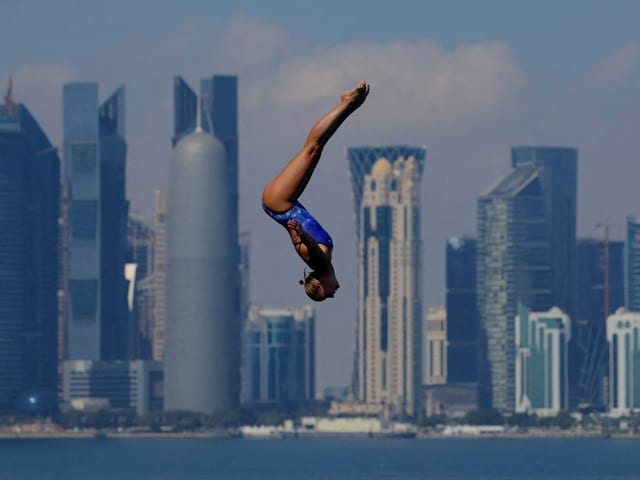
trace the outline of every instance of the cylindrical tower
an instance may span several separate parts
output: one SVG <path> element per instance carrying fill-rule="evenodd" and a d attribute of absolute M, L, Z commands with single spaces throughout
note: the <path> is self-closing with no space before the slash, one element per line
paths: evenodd
<path fill-rule="evenodd" d="M 222 143 L 209 134 L 199 129 L 178 141 L 173 152 L 171 162 L 167 214 L 166 320 L 164 374 L 164 410 L 187 410 L 208 413 L 216 412 L 236 404 L 239 399 L 239 333 L 236 315 L 237 265 L 233 265 L 234 233 L 231 204 L 232 194 L 230 187 L 227 157 Z"/>

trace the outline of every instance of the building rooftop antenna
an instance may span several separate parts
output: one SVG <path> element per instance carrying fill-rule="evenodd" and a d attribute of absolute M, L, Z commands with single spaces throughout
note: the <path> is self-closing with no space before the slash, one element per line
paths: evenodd
<path fill-rule="evenodd" d="M 196 97 L 197 106 L 196 113 L 196 125 L 195 132 L 201 132 L 203 131 L 202 126 L 202 121 L 201 102 L 201 98 L 198 94 Z"/>

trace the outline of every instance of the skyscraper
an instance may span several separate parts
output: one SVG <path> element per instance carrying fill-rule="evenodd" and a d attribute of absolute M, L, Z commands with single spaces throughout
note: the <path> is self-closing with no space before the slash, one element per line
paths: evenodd
<path fill-rule="evenodd" d="M 420 187 L 426 152 L 424 147 L 391 146 L 349 148 L 347 152 L 353 190 L 358 248 L 357 344 L 356 348 L 355 389 L 358 400 L 365 403 L 385 404 L 398 414 L 419 415 L 422 380 L 422 250 L 420 220 Z"/>
<path fill-rule="evenodd" d="M 57 385 L 57 284 L 58 224 L 60 190 L 60 162 L 56 151 L 37 122 L 23 104 L 14 104 L 10 89 L 5 104 L 0 107 L 0 411 L 26 409 L 40 413 L 49 412 L 55 406 Z"/>
<path fill-rule="evenodd" d="M 515 412 L 534 413 L 541 416 L 555 416 L 562 410 L 568 408 L 569 393 L 568 388 L 568 343 L 571 337 L 570 321 L 568 316 L 555 306 L 546 312 L 532 312 L 521 305 L 515 318 L 516 370 L 516 401 Z"/>
<path fill-rule="evenodd" d="M 567 148 L 534 147 L 513 147 L 512 152 L 513 171 L 499 181 L 478 199 L 477 291 L 480 326 L 480 405 L 484 408 L 494 407 L 504 411 L 514 411 L 514 378 L 515 359 L 513 322 L 519 302 L 533 311 L 545 311 L 556 305 L 572 318 L 575 312 L 575 248 L 577 150 Z"/>
<path fill-rule="evenodd" d="M 312 307 L 306 306 L 298 308 L 278 309 L 255 307 L 250 309 L 248 320 L 243 331 L 243 401 L 247 403 L 314 400 L 315 394 L 315 314 Z"/>
<path fill-rule="evenodd" d="M 640 311 L 640 218 L 629 216 L 627 219 L 627 228 L 625 248 L 625 304 L 627 308 L 632 311 Z"/>
<path fill-rule="evenodd" d="M 197 115 L 195 132 L 183 133 L 177 140 L 172 155 L 167 210 L 167 227 L 166 314 L 164 355 L 165 409 L 172 410 L 177 409 L 213 413 L 237 404 L 239 400 L 240 351 L 238 246 L 237 218 L 231 218 L 236 208 L 232 208 L 234 188 L 229 180 L 232 172 L 223 143 L 202 128 L 201 116 Z M 181 106 L 176 97 L 176 110 Z"/>
<path fill-rule="evenodd" d="M 68 324 L 68 359 L 104 360 L 121 359 L 125 356 L 124 332 L 126 328 L 126 287 L 124 272 L 126 249 L 127 203 L 125 198 L 126 144 L 124 136 L 124 86 L 120 88 L 99 107 L 98 102 L 98 85 L 92 82 L 66 84 L 63 91 L 65 180 L 68 194 L 69 237 L 68 242 L 68 296 L 70 306 Z"/>
<path fill-rule="evenodd" d="M 470 382 L 476 382 L 478 374 L 478 338 L 479 332 L 478 315 L 476 301 L 476 238 L 464 237 L 449 237 L 446 246 L 446 300 L 447 322 L 447 383 Z"/>
<path fill-rule="evenodd" d="M 572 339 L 570 343 L 569 375 L 571 384 L 575 386 L 574 394 L 578 406 L 603 408 L 607 403 L 608 390 L 605 385 L 608 380 L 608 346 L 606 338 L 606 318 L 624 304 L 624 243 L 620 241 L 590 239 L 584 238 L 577 241 L 578 274 L 577 287 L 577 307 L 575 320 L 571 322 L 572 330 Z"/>

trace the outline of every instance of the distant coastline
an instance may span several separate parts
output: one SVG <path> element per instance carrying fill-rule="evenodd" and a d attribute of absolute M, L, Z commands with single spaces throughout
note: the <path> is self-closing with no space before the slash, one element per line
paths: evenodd
<path fill-rule="evenodd" d="M 14 432 L 4 431 L 0 432 L 0 441 L 7 440 L 98 439 L 198 439 L 225 438 L 243 438 L 233 431 L 220 430 L 222 431 L 192 432 L 128 432 L 104 431 L 20 432 Z M 501 438 L 516 439 L 543 439 L 547 438 L 582 439 L 640 439 L 640 434 L 624 434 L 620 433 L 607 435 L 598 432 L 562 431 L 548 430 L 550 431 L 520 432 L 509 432 L 494 434 L 486 434 L 478 435 L 466 434 L 446 435 L 441 433 L 421 432 L 414 438 L 418 440 L 439 439 L 497 439 Z M 296 438 L 345 438 L 345 435 L 326 433 L 317 433 L 311 436 L 301 436 Z M 275 439 L 279 440 L 282 437 L 254 437 L 250 438 L 265 440 Z M 366 434 L 355 434 L 347 436 L 354 438 L 369 438 Z M 389 437 L 374 437 L 372 438 L 389 438 Z M 289 439 L 295 438 L 288 435 Z"/>

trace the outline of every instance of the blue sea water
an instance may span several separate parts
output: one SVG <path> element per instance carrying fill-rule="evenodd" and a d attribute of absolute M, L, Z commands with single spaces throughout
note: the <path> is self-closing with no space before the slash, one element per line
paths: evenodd
<path fill-rule="evenodd" d="M 513 480 L 547 480 L 640 479 L 640 441 L 623 439 L 349 439 L 317 439 L 254 440 L 240 439 L 168 439 L 0 440 L 0 480 L 172 480 L 279 479 L 283 480 L 354 479 Z"/>

